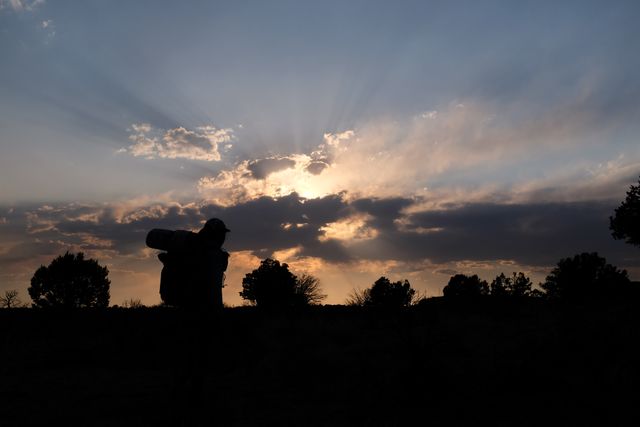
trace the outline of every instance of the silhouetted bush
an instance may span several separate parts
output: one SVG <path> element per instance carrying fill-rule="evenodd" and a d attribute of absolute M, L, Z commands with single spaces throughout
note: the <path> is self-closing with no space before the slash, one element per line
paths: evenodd
<path fill-rule="evenodd" d="M 299 278 L 289 271 L 288 265 L 273 259 L 268 258 L 260 262 L 260 266 L 250 273 L 246 274 L 242 282 L 243 290 L 239 293 L 242 298 L 260 307 L 267 308 L 302 306 L 319 303 L 327 296 L 322 294 L 318 279 L 310 275 L 305 274 Z"/>
<path fill-rule="evenodd" d="M 406 307 L 412 304 L 416 293 L 407 280 L 402 281 L 392 282 L 387 278 L 382 276 L 370 288 L 363 291 L 358 290 L 354 290 L 347 300 L 347 305 L 376 307 L 389 308 L 393 308 Z"/>
<path fill-rule="evenodd" d="M 369 289 L 362 290 L 360 289 L 353 289 L 346 299 L 346 306 L 365 306 L 367 301 L 369 297 Z"/>
<path fill-rule="evenodd" d="M 490 292 L 492 296 L 501 297 L 525 297 L 532 296 L 532 283 L 530 279 L 521 272 L 517 273 L 513 272 L 511 277 L 507 277 L 503 272 L 495 278 L 490 285 Z"/>
<path fill-rule="evenodd" d="M 140 299 L 136 299 L 132 298 L 131 299 L 125 300 L 122 305 L 123 308 L 137 309 L 141 308 L 145 308 L 145 306 Z"/>
<path fill-rule="evenodd" d="M 638 185 L 632 185 L 627 193 L 626 198 L 619 207 L 615 209 L 614 217 L 610 217 L 610 228 L 615 239 L 624 239 L 625 242 L 636 246 L 640 246 L 640 180 Z"/>
<path fill-rule="evenodd" d="M 448 284 L 444 287 L 443 292 L 444 297 L 451 298 L 451 297 L 458 298 L 473 298 L 490 294 L 489 293 L 489 288 L 486 281 L 480 279 L 477 275 L 469 276 L 462 274 L 456 274 L 450 278 Z"/>
<path fill-rule="evenodd" d="M 632 291 L 632 286 L 627 274 L 626 270 L 620 270 L 616 267 L 607 263 L 605 258 L 601 257 L 596 253 L 582 253 L 570 258 L 561 259 L 541 286 L 548 298 L 571 300 L 623 296 Z"/>
<path fill-rule="evenodd" d="M 309 274 L 302 274 L 301 276 L 296 278 L 296 282 L 295 293 L 303 305 L 312 305 L 319 304 L 328 296 L 322 292 L 322 288 L 321 290 L 319 279 Z"/>
<path fill-rule="evenodd" d="M 31 280 L 31 285 L 28 290 L 35 306 L 44 308 L 51 307 L 75 308 L 90 307 L 107 307 L 109 303 L 109 294 L 110 282 L 107 268 L 99 265 L 95 259 L 85 259 L 83 253 L 74 254 L 67 252 L 65 254 L 57 257 L 47 267 L 41 266 L 35 273 Z"/>

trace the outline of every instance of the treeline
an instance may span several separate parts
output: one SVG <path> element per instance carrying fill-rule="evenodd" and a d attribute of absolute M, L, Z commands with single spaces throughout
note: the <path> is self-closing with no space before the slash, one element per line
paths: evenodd
<path fill-rule="evenodd" d="M 443 296 L 448 299 L 471 299 L 483 297 L 506 298 L 543 298 L 554 300 L 574 301 L 601 298 L 620 298 L 635 297 L 640 294 L 638 284 L 630 281 L 626 270 L 622 270 L 608 263 L 605 258 L 595 253 L 580 253 L 572 257 L 561 259 L 542 283 L 535 286 L 529 277 L 523 272 L 513 272 L 510 276 L 500 272 L 490 283 L 476 275 L 454 274 L 443 288 Z M 243 281 L 243 291 L 239 294 L 251 304 L 265 308 L 301 306 L 320 303 L 324 297 L 319 286 L 319 282 L 313 276 L 303 275 L 303 280 L 312 283 L 312 287 L 304 288 L 300 286 L 300 279 L 288 271 L 288 265 L 269 258 L 262 261 L 260 267 L 247 275 Z M 371 287 L 363 290 L 354 289 L 346 300 L 346 305 L 368 307 L 399 308 L 419 304 L 427 298 L 416 291 L 407 280 L 393 281 L 383 276 L 373 283 Z"/>
<path fill-rule="evenodd" d="M 442 290 L 443 298 L 455 300 L 469 300 L 485 297 L 506 299 L 539 298 L 552 300 L 577 301 L 596 299 L 640 297 L 640 284 L 631 281 L 626 270 L 616 268 L 596 253 L 583 253 L 561 259 L 541 283 L 535 285 L 524 272 L 500 273 L 490 283 L 476 275 L 454 274 Z M 49 267 L 41 267 L 35 274 L 29 291 L 33 307 L 48 308 L 68 308 L 107 307 L 109 296 L 108 271 L 94 260 L 87 260 L 80 254 L 74 255 L 68 253 L 55 259 Z M 271 258 L 264 259 L 258 268 L 244 276 L 240 295 L 248 304 L 265 309 L 279 309 L 296 308 L 321 304 L 326 297 L 317 278 L 309 274 L 297 276 L 290 271 L 288 265 Z M 383 275 L 367 289 L 353 289 L 344 304 L 351 306 L 389 308 L 401 308 L 419 304 L 428 299 L 411 286 L 408 280 L 392 281 Z M 18 291 L 8 290 L 0 298 L 0 308 L 17 308 L 30 306 L 19 298 Z M 122 303 L 122 308 L 144 308 L 140 300 L 130 299 Z M 74 272 L 81 274 L 82 280 L 77 279 Z"/>
<path fill-rule="evenodd" d="M 490 296 L 500 298 L 525 298 L 530 297 L 557 300 L 573 301 L 600 298 L 638 296 L 638 284 L 630 281 L 627 272 L 607 263 L 605 258 L 601 257 L 596 253 L 581 253 L 569 258 L 561 259 L 545 280 L 535 287 L 529 277 L 520 272 L 507 276 L 503 273 L 499 274 L 490 284 L 476 275 L 469 276 L 462 274 L 453 275 L 443 290 L 443 296 L 449 298 L 471 298 L 485 296 Z"/>
<path fill-rule="evenodd" d="M 626 270 L 622 270 L 608 263 L 596 253 L 581 253 L 572 257 L 561 259 L 544 281 L 535 286 L 529 277 L 524 272 L 513 272 L 510 276 L 500 272 L 490 283 L 476 275 L 454 274 L 443 288 L 443 297 L 447 299 L 461 299 L 468 300 L 485 297 L 506 299 L 519 298 L 542 298 L 551 300 L 578 301 L 597 299 L 640 297 L 640 284 L 631 281 Z M 385 277 L 381 277 L 370 288 L 363 290 L 354 290 L 347 300 L 347 305 L 362 306 L 393 307 L 405 307 L 423 302 L 427 298 L 418 295 L 407 280 L 392 282 Z"/>

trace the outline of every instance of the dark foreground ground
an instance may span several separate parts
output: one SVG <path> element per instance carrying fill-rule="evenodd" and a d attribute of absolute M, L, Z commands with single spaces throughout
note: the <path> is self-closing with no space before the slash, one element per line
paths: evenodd
<path fill-rule="evenodd" d="M 213 356 L 207 370 L 202 406 L 196 410 L 179 385 L 188 359 L 181 313 L 168 309 L 115 309 L 56 314 L 33 310 L 0 310 L 0 426 L 60 425 L 109 426 L 160 426 L 183 425 L 190 419 L 198 425 L 337 426 L 348 425 L 533 425 L 640 425 L 640 303 L 632 301 L 573 306 L 551 305 L 539 301 L 517 302 L 481 301 L 460 305 L 433 298 L 423 305 L 395 314 L 337 306 L 316 307 L 302 313 L 268 314 L 249 308 L 228 308 L 224 315 L 222 332 L 214 339 Z"/>

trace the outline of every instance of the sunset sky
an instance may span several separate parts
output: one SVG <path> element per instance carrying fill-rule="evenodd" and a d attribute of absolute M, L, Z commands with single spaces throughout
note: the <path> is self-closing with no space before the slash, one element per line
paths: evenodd
<path fill-rule="evenodd" d="M 408 279 L 423 295 L 439 295 L 453 273 L 475 273 L 489 281 L 500 272 L 524 271 L 539 283 L 560 258 L 594 250 L 640 281 L 640 250 L 610 237 L 608 218 L 640 174 L 640 4 L 636 1 L 269 1 L 106 1 L 0 0 L 0 291 L 16 288 L 27 302 L 27 286 L 36 268 L 66 251 L 82 251 L 110 268 L 112 305 L 131 298 L 157 304 L 161 263 L 143 241 L 151 228 L 198 229 L 208 217 L 220 217 L 232 231 L 224 247 L 232 253 L 224 295 L 227 304 L 240 305 L 241 278 L 269 255 L 289 264 L 293 272 L 317 275 L 331 304 L 343 303 L 352 289 L 369 287 L 382 274 L 393 280 Z"/>

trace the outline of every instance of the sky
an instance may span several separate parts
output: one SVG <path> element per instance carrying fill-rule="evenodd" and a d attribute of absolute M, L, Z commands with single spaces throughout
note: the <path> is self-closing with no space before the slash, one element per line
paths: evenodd
<path fill-rule="evenodd" d="M 637 71 L 640 67 L 640 5 L 634 1 L 188 1 L 125 1 L 0 0 L 0 291 L 17 289 L 24 301 L 33 271 L 67 251 L 82 251 L 110 269 L 112 305 L 136 298 L 148 305 L 159 303 L 160 262 L 143 241 L 151 228 L 198 230 L 207 218 L 220 217 L 231 230 L 224 247 L 232 254 L 223 295 L 228 305 L 241 305 L 241 279 L 268 256 L 287 263 L 295 274 L 308 273 L 318 277 L 330 304 L 342 304 L 353 290 L 367 288 L 380 276 L 409 281 L 423 296 L 438 296 L 453 273 L 477 274 L 490 282 L 499 272 L 523 271 L 538 284 L 560 259 L 582 252 L 596 252 L 640 281 L 640 250 L 611 237 L 607 220 L 640 175 L 640 82 Z"/>

